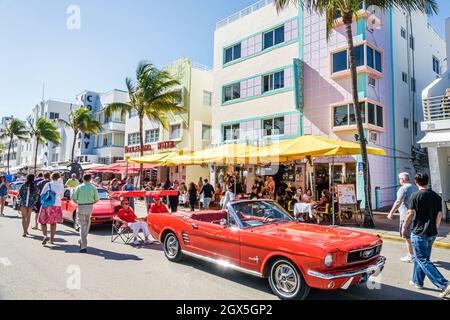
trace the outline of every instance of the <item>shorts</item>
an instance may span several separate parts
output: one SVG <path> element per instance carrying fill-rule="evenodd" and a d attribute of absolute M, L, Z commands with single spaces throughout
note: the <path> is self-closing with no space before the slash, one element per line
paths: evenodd
<path fill-rule="evenodd" d="M 400 236 L 405 239 L 410 240 L 411 238 L 412 225 L 411 223 L 408 229 L 407 229 L 405 234 L 403 236 L 402 232 L 403 226 L 405 221 L 404 220 L 400 220 L 400 226 L 399 228 Z"/>

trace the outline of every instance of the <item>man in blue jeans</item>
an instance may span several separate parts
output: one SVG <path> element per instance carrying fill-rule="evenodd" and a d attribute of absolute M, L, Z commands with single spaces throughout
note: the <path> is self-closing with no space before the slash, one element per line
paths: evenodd
<path fill-rule="evenodd" d="M 438 234 L 438 230 L 442 219 L 442 200 L 440 196 L 428 188 L 429 178 L 427 174 L 418 173 L 415 178 L 415 183 L 420 190 L 412 195 L 410 201 L 410 207 L 402 231 L 405 234 L 412 220 L 413 223 L 411 240 L 415 255 L 414 260 L 414 268 L 412 281 L 409 283 L 419 289 L 423 288 L 425 276 L 427 276 L 434 285 L 442 291 L 439 297 L 444 298 L 450 294 L 450 282 L 446 280 L 430 260 L 432 248 Z"/>

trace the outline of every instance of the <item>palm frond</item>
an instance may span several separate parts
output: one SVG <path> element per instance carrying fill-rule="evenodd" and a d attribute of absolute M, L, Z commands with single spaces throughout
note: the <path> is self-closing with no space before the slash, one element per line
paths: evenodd
<path fill-rule="evenodd" d="M 131 104 L 121 103 L 111 103 L 113 104 L 109 104 L 104 110 L 105 116 L 109 117 L 110 116 L 115 112 L 120 112 L 121 115 L 124 116 L 134 108 Z"/>

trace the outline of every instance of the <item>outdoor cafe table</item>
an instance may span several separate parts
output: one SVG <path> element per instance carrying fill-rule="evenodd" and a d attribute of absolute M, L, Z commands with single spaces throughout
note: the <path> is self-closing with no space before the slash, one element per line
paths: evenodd
<path fill-rule="evenodd" d="M 312 203 L 307 203 L 299 202 L 301 203 L 296 203 L 294 207 L 294 216 L 296 217 L 304 213 L 308 213 L 310 218 L 312 219 L 313 217 L 313 208 L 314 204 Z"/>

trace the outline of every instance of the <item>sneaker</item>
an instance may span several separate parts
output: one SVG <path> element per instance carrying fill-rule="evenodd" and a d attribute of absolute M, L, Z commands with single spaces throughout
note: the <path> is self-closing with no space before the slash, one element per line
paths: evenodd
<path fill-rule="evenodd" d="M 441 298 L 445 298 L 449 296 L 450 294 L 450 283 L 447 284 L 447 285 L 439 296 Z"/>
<path fill-rule="evenodd" d="M 82 253 L 87 253 L 87 249 L 80 249 L 79 252 Z"/>
<path fill-rule="evenodd" d="M 400 259 L 402 262 L 407 263 L 413 263 L 414 259 L 414 257 L 410 255 L 408 255 Z"/>
<path fill-rule="evenodd" d="M 139 245 L 140 243 L 140 241 L 136 239 L 137 240 L 134 240 L 133 244 L 135 245 Z"/>
<path fill-rule="evenodd" d="M 420 290 L 424 288 L 423 286 L 418 285 L 411 280 L 410 282 L 409 280 L 409 284 L 410 286 L 414 286 L 415 288 Z"/>
<path fill-rule="evenodd" d="M 145 240 L 144 242 L 145 244 L 149 244 L 153 243 L 153 242 L 149 240 Z"/>

